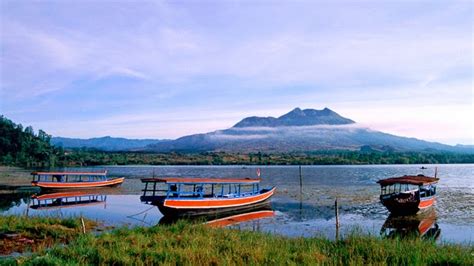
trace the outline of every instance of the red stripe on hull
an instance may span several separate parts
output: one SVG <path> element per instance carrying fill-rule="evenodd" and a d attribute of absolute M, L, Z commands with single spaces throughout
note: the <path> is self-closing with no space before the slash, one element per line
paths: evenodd
<path fill-rule="evenodd" d="M 426 200 L 422 200 L 419 204 L 419 209 L 422 209 L 427 208 L 431 206 L 435 203 L 435 199 L 433 196 L 433 198 Z"/>
<path fill-rule="evenodd" d="M 242 198 L 222 199 L 217 199 L 195 200 L 171 200 L 169 199 L 165 200 L 163 205 L 166 207 L 180 209 L 201 209 L 220 208 L 224 208 L 242 206 L 254 204 L 268 199 L 274 194 L 275 188 L 267 192 L 254 196 Z"/>
<path fill-rule="evenodd" d="M 37 186 L 41 188 L 54 189 L 63 189 L 84 188 L 88 188 L 103 187 L 117 185 L 122 184 L 124 180 L 123 176 L 122 178 L 118 178 L 110 180 L 105 181 L 91 182 L 68 182 L 70 183 L 62 182 L 40 182 L 34 181 L 32 182 L 32 186 Z"/>

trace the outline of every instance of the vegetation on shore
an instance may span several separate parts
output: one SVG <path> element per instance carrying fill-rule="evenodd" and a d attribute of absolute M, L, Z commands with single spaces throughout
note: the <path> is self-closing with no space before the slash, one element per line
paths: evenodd
<path fill-rule="evenodd" d="M 62 219 L 49 217 L 31 217 L 9 216 L 0 216 L 0 255 L 5 255 L 13 252 L 40 251 L 55 244 L 62 243 L 67 243 L 72 239 L 76 238 L 81 233 L 83 229 L 81 220 L 77 218 L 66 218 Z M 84 220 L 84 226 L 87 231 L 97 226 L 97 223 L 89 220 Z"/>
<path fill-rule="evenodd" d="M 228 229 L 216 229 L 180 222 L 172 225 L 147 228 L 139 227 L 133 229 L 121 228 L 95 235 L 90 233 L 73 235 L 73 240 L 67 245 L 56 245 L 48 249 L 42 248 L 33 254 L 4 260 L 3 264 L 66 265 L 76 264 L 99 265 L 141 265 L 162 264 L 208 265 L 301 264 L 358 265 L 474 265 L 474 247 L 452 244 L 437 244 L 433 242 L 416 239 L 385 239 L 369 236 L 352 235 L 338 241 L 333 241 L 322 238 L 290 238 L 263 233 Z M 35 226 L 39 231 L 52 232 L 71 222 L 49 218 L 20 218 L 0 217 L 2 221 L 10 219 L 18 219 L 12 224 L 31 224 L 22 226 L 27 230 Z M 10 224 L 1 227 L 21 231 L 23 227 Z"/>
<path fill-rule="evenodd" d="M 134 165 L 138 164 L 147 165 L 353 165 L 376 164 L 437 164 L 460 163 L 474 163 L 474 154 L 441 153 L 395 152 L 371 152 L 367 153 L 355 151 L 321 151 L 309 153 L 259 153 L 241 154 L 237 153 L 233 154 L 222 152 L 182 153 L 170 152 L 172 153 L 149 153 L 127 152 L 108 152 L 80 149 L 67 151 L 62 162 L 62 166 L 83 166 L 106 165 Z"/>
<path fill-rule="evenodd" d="M 56 147 L 50 144 L 51 136 L 40 129 L 36 135 L 31 126 L 23 129 L 23 125 L 18 125 L 0 115 L 0 165 L 15 166 L 30 168 L 43 168 L 73 166 L 118 165 L 148 164 L 155 165 L 326 165 L 359 164 L 432 164 L 455 163 L 474 163 L 474 154 L 465 153 L 437 152 L 403 152 L 370 150 L 354 151 L 337 150 L 325 151 L 318 151 L 303 153 L 231 153 L 219 152 L 179 153 L 175 152 L 167 153 L 115 152 L 108 152 L 89 149 L 71 149 L 65 150 L 61 147 Z"/>

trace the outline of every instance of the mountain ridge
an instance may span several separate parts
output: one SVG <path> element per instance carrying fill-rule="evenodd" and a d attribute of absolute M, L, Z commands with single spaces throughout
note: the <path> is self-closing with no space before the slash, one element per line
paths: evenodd
<path fill-rule="evenodd" d="M 358 126 L 353 120 L 343 117 L 328 108 L 320 110 L 295 108 L 290 112 L 279 117 L 246 117 L 232 127 L 203 134 L 188 135 L 171 141 L 148 145 L 144 150 L 158 152 L 169 152 L 173 151 L 190 152 L 220 151 L 231 152 L 306 152 L 321 150 L 368 150 L 368 146 L 375 150 L 394 151 L 439 151 L 474 152 L 474 149 L 466 149 L 434 142 L 430 142 L 414 138 L 398 136 Z"/>
<path fill-rule="evenodd" d="M 254 116 L 245 118 L 233 126 L 234 128 L 253 127 L 269 127 L 292 126 L 328 125 L 336 125 L 351 124 L 356 123 L 352 120 L 341 116 L 327 107 L 321 110 L 309 109 L 305 109 L 303 110 L 298 107 L 291 111 L 277 118 L 273 117 L 262 117 Z"/>
<path fill-rule="evenodd" d="M 152 139 L 130 139 L 118 137 L 103 136 L 105 137 L 100 137 L 85 139 L 79 138 L 51 137 L 51 143 L 56 146 L 67 148 L 91 148 L 98 149 L 106 151 L 120 151 L 140 149 L 144 148 L 149 145 L 158 143 L 168 140 Z"/>
<path fill-rule="evenodd" d="M 398 136 L 360 126 L 350 119 L 342 116 L 327 107 L 321 110 L 293 108 L 293 110 L 276 118 L 252 116 L 243 119 L 230 128 L 206 133 L 188 135 L 172 140 L 146 139 L 131 139 L 106 137 L 87 139 L 72 139 L 57 137 L 53 137 L 51 141 L 54 145 L 70 148 L 94 148 L 109 151 L 177 152 L 208 152 L 221 151 L 235 153 L 244 152 L 307 152 L 325 150 L 378 151 L 417 151 L 422 152 L 443 151 L 467 153 L 474 153 L 474 148 L 469 145 L 460 145 L 454 146 L 407 137 Z"/>

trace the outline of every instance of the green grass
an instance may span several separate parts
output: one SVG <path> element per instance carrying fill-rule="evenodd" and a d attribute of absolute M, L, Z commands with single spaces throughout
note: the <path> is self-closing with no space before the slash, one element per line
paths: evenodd
<path fill-rule="evenodd" d="M 121 228 L 98 235 L 88 234 L 76 234 L 75 240 L 66 245 L 57 245 L 49 249 L 43 249 L 33 255 L 2 261 L 6 264 L 45 265 L 145 265 L 159 264 L 172 265 L 255 265 L 263 264 L 278 265 L 314 264 L 337 265 L 474 265 L 474 247 L 451 244 L 438 244 L 417 239 L 406 240 L 398 239 L 382 239 L 370 236 L 352 235 L 338 241 L 333 241 L 322 238 L 290 238 L 255 232 L 226 229 L 214 229 L 199 225 L 191 225 L 182 222 L 174 225 L 132 229 Z M 43 219 L 45 227 L 53 227 L 64 222 L 57 219 L 55 223 L 48 219 Z"/>

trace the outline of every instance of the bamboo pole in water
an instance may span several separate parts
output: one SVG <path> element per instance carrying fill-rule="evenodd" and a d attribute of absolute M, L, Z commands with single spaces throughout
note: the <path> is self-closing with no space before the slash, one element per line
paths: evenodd
<path fill-rule="evenodd" d="M 299 169 L 299 174 L 300 188 L 300 196 L 302 193 L 302 167 L 300 164 Z"/>
<path fill-rule="evenodd" d="M 337 197 L 335 200 L 335 210 L 336 226 L 336 240 L 340 239 L 339 238 L 339 219 L 338 204 Z"/>

